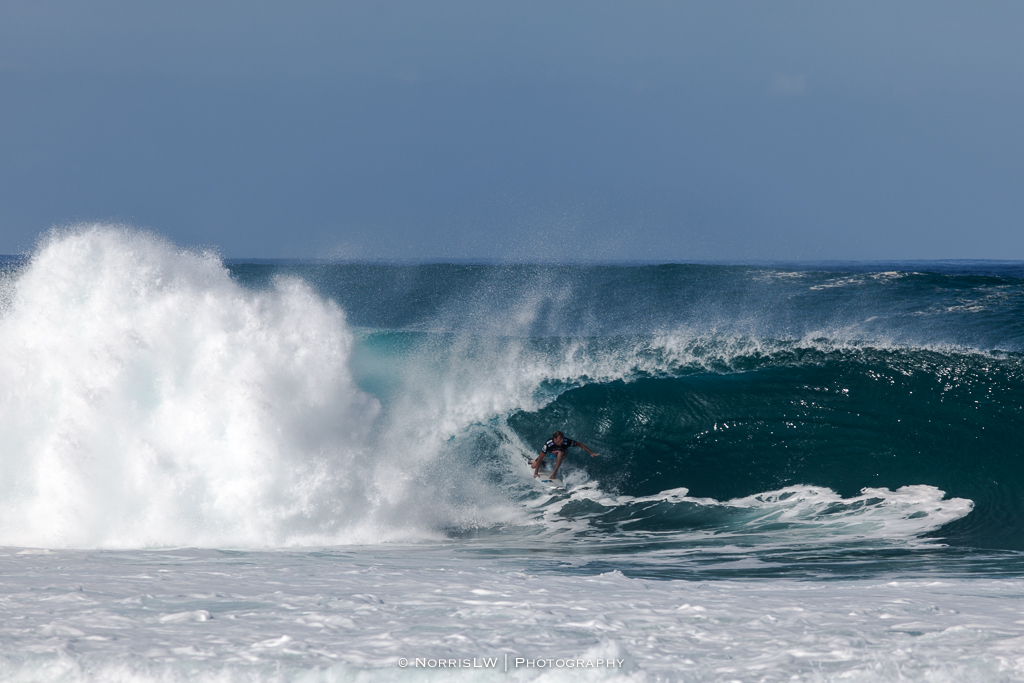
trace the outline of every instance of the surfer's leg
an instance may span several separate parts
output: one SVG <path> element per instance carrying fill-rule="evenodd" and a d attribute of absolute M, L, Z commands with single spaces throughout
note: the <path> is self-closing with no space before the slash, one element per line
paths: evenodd
<path fill-rule="evenodd" d="M 551 479 L 556 479 L 558 471 L 562 463 L 565 454 L 564 450 L 558 453 L 558 454 L 555 466 L 550 476 Z"/>

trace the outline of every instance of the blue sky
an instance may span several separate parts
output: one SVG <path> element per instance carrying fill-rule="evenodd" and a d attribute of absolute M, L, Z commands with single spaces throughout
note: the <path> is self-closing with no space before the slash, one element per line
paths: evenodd
<path fill-rule="evenodd" d="M 0 13 L 0 253 L 24 252 L 48 227 L 104 220 L 149 228 L 183 245 L 208 245 L 231 257 L 280 257 L 559 260 L 662 260 L 1024 258 L 1024 4 L 919 2 L 557 2 L 28 2 L 4 0 Z"/>

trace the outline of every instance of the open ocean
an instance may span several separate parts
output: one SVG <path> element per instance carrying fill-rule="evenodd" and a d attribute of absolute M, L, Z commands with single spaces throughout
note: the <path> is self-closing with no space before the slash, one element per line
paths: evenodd
<path fill-rule="evenodd" d="M 351 264 L 221 259 L 136 230 L 95 226 L 50 233 L 30 256 L 4 259 L 0 279 L 0 677 L 5 681 L 299 681 L 1024 681 L 1024 263 L 985 261 L 732 265 Z M 595 459 L 574 448 L 563 467 L 567 491 L 552 491 L 533 481 L 526 462 L 557 428 L 602 454 Z"/>

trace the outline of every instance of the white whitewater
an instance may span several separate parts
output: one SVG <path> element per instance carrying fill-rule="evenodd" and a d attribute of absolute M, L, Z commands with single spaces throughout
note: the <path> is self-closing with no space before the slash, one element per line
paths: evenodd
<path fill-rule="evenodd" d="M 0 457 L 4 474 L 0 486 L 0 544 L 75 547 L 138 547 L 152 545 L 257 546 L 378 539 L 403 530 L 375 516 L 386 516 L 384 497 L 396 487 L 388 460 L 372 461 L 369 437 L 380 405 L 354 385 L 347 366 L 353 342 L 342 311 L 297 280 L 279 279 L 268 292 L 250 292 L 235 284 L 216 255 L 181 250 L 151 234 L 135 231 L 95 227 L 51 235 L 11 283 L 0 325 Z"/>
<path fill-rule="evenodd" d="M 299 552 L 135 551 L 55 551 L 44 554 L 0 553 L 4 586 L 0 627 L 0 678 L 6 681 L 60 681 L 64 683 L 169 683 L 397 681 L 607 681 L 626 682 L 761 681 L 768 683 L 927 681 L 978 683 L 1024 679 L 1022 580 L 939 579 L 819 581 L 654 581 L 629 578 L 614 570 L 603 574 L 535 573 L 521 559 L 488 559 L 419 547 L 391 547 L 368 551 Z M 569 668 L 565 660 L 590 662 L 594 668 Z M 617 666 L 596 665 L 614 659 Z"/>

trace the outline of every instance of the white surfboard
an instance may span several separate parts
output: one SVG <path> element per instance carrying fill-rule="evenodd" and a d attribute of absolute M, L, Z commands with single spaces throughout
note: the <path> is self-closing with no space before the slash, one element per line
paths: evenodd
<path fill-rule="evenodd" d="M 565 484 L 561 479 L 556 477 L 554 478 L 551 477 L 551 470 L 547 470 L 541 469 L 539 472 L 539 478 L 534 479 L 539 483 L 553 488 L 565 488 Z M 530 470 L 532 477 L 532 467 Z"/>

